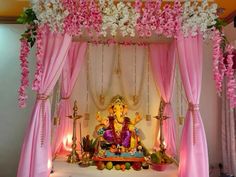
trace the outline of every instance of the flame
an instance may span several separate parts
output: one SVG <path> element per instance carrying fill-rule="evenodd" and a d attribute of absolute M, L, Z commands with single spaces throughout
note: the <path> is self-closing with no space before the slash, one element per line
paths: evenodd
<path fill-rule="evenodd" d="M 167 145 L 165 141 L 163 141 L 164 146 L 166 149 L 166 145 Z"/>
<path fill-rule="evenodd" d="M 73 135 L 69 134 L 63 138 L 63 146 L 66 151 L 70 151 L 73 149 L 71 148 L 72 142 L 72 136 Z"/>
<path fill-rule="evenodd" d="M 48 161 L 47 166 L 49 170 L 52 168 L 52 163 L 50 159 L 48 159 Z"/>

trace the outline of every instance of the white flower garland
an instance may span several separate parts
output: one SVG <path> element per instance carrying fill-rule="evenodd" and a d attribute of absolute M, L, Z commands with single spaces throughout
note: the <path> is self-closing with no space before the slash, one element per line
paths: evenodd
<path fill-rule="evenodd" d="M 68 16 L 69 12 L 63 8 L 62 4 L 61 4 L 60 0 L 52 0 L 48 1 L 44 1 L 46 2 L 40 1 L 34 3 L 32 7 L 37 17 L 41 24 L 47 24 L 50 28 L 51 31 L 55 31 L 62 32 L 63 28 L 63 23 L 64 19 Z"/>
<path fill-rule="evenodd" d="M 203 33 L 203 37 L 205 38 L 208 37 L 209 31 L 212 30 L 212 26 L 215 25 L 217 17 L 218 17 L 216 14 L 217 8 L 217 4 L 213 3 L 210 7 L 208 4 L 206 0 L 204 0 L 202 3 L 198 4 L 198 2 L 191 3 L 190 1 L 186 1 L 184 5 L 184 9 L 182 19 L 182 30 L 185 36 L 192 35 L 192 36 L 196 36 L 198 33 L 199 32 Z"/>
<path fill-rule="evenodd" d="M 107 30 L 109 29 L 112 36 L 116 36 L 117 35 L 117 31 L 119 30 L 123 37 L 130 35 L 132 37 L 136 36 L 135 35 L 135 28 L 138 17 L 139 19 L 140 14 L 136 12 L 134 8 L 132 7 L 131 3 L 127 3 L 119 2 L 116 6 L 113 2 L 113 0 L 109 0 L 107 4 L 104 0 L 99 0 L 101 10 L 103 15 L 103 20 L 101 33 L 103 36 L 107 36 Z"/>

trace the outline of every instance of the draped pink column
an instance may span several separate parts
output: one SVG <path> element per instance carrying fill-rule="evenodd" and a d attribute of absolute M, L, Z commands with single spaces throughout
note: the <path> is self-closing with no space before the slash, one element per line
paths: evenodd
<path fill-rule="evenodd" d="M 163 129 L 164 137 L 166 145 L 167 153 L 172 156 L 176 156 L 176 122 L 174 117 L 173 110 L 171 105 L 171 101 L 173 90 L 174 81 L 175 69 L 176 60 L 175 53 L 175 44 L 173 43 L 171 44 L 154 44 L 150 45 L 151 59 L 151 64 L 154 77 L 155 81 L 156 84 L 161 96 L 166 104 L 164 109 L 164 113 L 163 114 L 168 117 L 163 123 Z"/>
<path fill-rule="evenodd" d="M 63 35 L 52 33 L 48 31 L 43 34 L 42 44 L 43 50 L 43 72 L 38 92 L 37 100 L 36 100 L 29 124 L 25 135 L 20 158 L 18 169 L 17 177 L 47 177 L 49 176 L 51 160 L 51 120 L 51 105 L 49 100 L 49 96 L 53 89 L 53 88 L 61 73 L 71 41 L 71 37 L 67 35 Z"/>
<path fill-rule="evenodd" d="M 78 75 L 82 64 L 84 60 L 84 56 L 86 51 L 87 45 L 87 43 L 83 42 L 82 43 L 76 42 L 72 43 L 72 44 L 67 56 L 67 59 L 62 71 L 61 92 L 61 99 L 59 103 L 58 115 L 60 119 L 60 125 L 56 128 L 54 136 L 52 145 L 52 149 L 53 157 L 62 150 L 66 150 L 63 146 L 63 141 L 67 140 L 67 135 L 71 135 L 72 137 L 72 124 L 71 120 L 66 116 L 71 115 L 72 115 L 72 107 L 69 99 L 76 81 Z"/>
<path fill-rule="evenodd" d="M 185 123 L 183 129 L 180 148 L 180 156 L 179 177 L 209 177 L 209 172 L 208 155 L 207 144 L 206 140 L 205 133 L 199 109 L 199 104 L 201 88 L 202 74 L 203 50 L 202 48 L 203 46 L 202 36 L 200 35 L 193 37 L 184 38 L 182 35 L 179 35 L 177 39 L 177 43 L 179 55 L 179 64 L 181 76 L 184 88 L 189 105 L 188 111 L 187 111 Z"/>

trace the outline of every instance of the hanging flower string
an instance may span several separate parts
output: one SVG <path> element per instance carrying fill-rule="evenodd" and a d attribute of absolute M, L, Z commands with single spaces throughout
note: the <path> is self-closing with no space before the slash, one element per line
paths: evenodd
<path fill-rule="evenodd" d="M 43 50 L 42 46 L 43 46 L 42 42 L 43 42 L 42 36 L 44 32 L 45 29 L 46 31 L 46 26 L 42 25 L 44 26 L 40 26 L 37 31 L 36 42 L 36 69 L 34 77 L 33 85 L 32 86 L 32 90 L 38 91 L 39 89 L 42 76 L 43 72 Z"/>
<path fill-rule="evenodd" d="M 233 65 L 234 67 L 234 62 L 233 58 L 235 54 L 233 53 L 235 49 L 232 45 L 228 44 L 226 39 L 223 33 L 221 28 L 217 29 L 214 29 L 213 36 L 213 74 L 216 86 L 217 94 L 221 95 L 223 88 L 222 89 L 224 77 L 226 77 L 226 94 L 229 101 L 230 107 L 232 108 L 236 107 L 236 78 L 234 74 L 234 70 Z"/>
<path fill-rule="evenodd" d="M 28 41 L 27 43 L 27 39 L 21 39 L 20 44 L 21 42 L 20 51 L 20 57 L 19 57 L 21 64 L 20 63 L 21 69 L 21 81 L 20 86 L 18 90 L 19 95 L 18 100 L 18 104 L 20 108 L 24 108 L 26 105 L 26 101 L 28 97 L 26 94 L 26 90 L 29 85 L 29 77 L 28 79 L 29 72 L 28 63 L 27 59 L 30 52 L 30 47 Z"/>
<path fill-rule="evenodd" d="M 224 63 L 224 61 L 223 52 L 221 47 L 223 40 L 223 38 L 221 32 L 217 29 L 214 30 L 213 39 L 213 74 L 216 86 L 217 93 L 220 95 L 222 91 L 222 84 L 224 76 L 224 74 L 226 70 Z"/>
<path fill-rule="evenodd" d="M 227 66 L 226 74 L 227 82 L 227 97 L 229 100 L 230 107 L 232 108 L 236 107 L 236 79 L 234 73 L 233 64 L 234 66 L 233 57 L 234 57 L 233 53 L 234 49 L 232 45 L 228 44 L 227 43 L 226 50 L 227 58 L 226 56 Z"/>
<path fill-rule="evenodd" d="M 30 51 L 30 46 L 31 48 L 34 44 L 36 39 L 35 37 L 37 28 L 37 19 L 35 14 L 33 10 L 29 8 L 23 11 L 20 16 L 17 20 L 18 23 L 27 25 L 27 29 L 25 31 L 21 36 L 20 43 L 20 53 L 19 57 L 21 69 L 21 80 L 20 85 L 18 91 L 19 96 L 18 97 L 18 104 L 20 108 L 22 108 L 26 107 L 26 101 L 28 97 L 26 93 L 26 90 L 29 85 L 29 71 L 27 58 L 28 58 Z"/>

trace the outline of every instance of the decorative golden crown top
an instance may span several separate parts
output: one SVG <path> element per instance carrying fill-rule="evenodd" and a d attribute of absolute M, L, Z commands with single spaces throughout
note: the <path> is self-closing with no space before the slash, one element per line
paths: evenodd
<path fill-rule="evenodd" d="M 113 106 L 117 104 L 121 104 L 122 105 L 127 106 L 126 103 L 125 99 L 121 96 L 120 95 L 116 95 L 118 96 L 113 97 L 111 101 L 111 106 Z"/>

